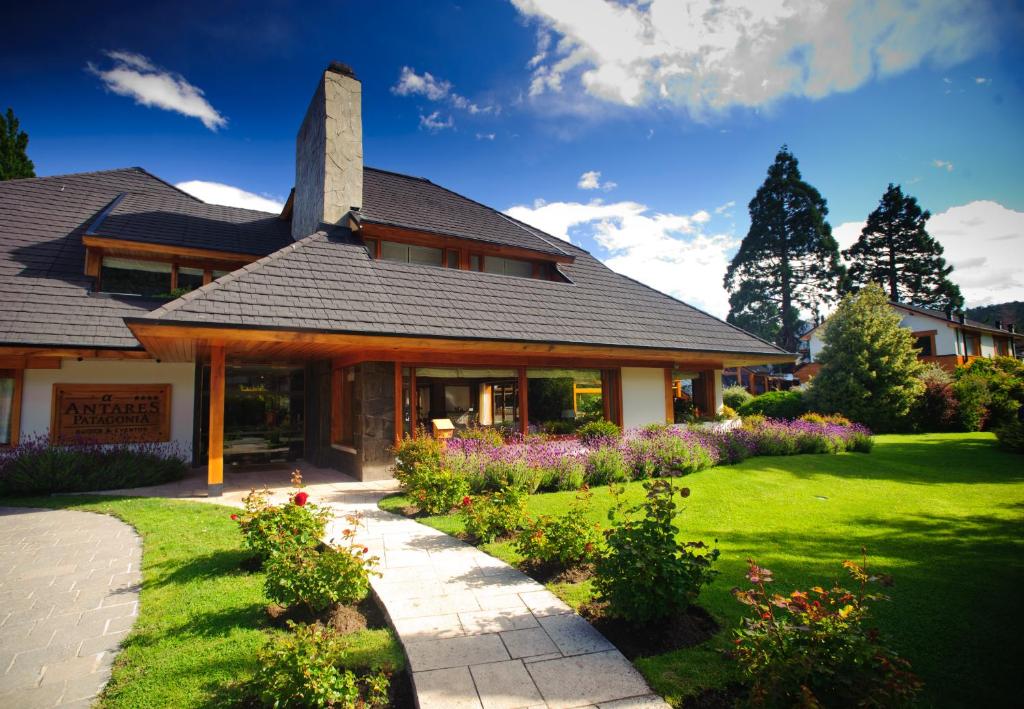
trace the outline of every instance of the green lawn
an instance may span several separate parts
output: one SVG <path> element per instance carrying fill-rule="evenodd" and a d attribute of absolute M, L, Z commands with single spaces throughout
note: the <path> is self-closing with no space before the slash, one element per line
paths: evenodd
<path fill-rule="evenodd" d="M 703 646 L 638 660 L 637 664 L 654 687 L 673 703 L 702 688 L 728 681 L 732 668 L 717 651 L 729 641 L 729 630 L 737 625 L 742 607 L 731 596 L 730 589 L 744 584 L 745 561 L 749 556 L 775 571 L 779 589 L 802 588 L 836 579 L 846 581 L 840 562 L 859 556 L 861 546 L 867 546 L 872 567 L 895 576 L 891 603 L 877 605 L 878 624 L 926 682 L 926 702 L 941 706 L 1006 705 L 1017 694 L 1024 619 L 1018 611 L 1024 585 L 1024 458 L 998 450 L 991 434 L 939 434 L 908 436 L 879 436 L 872 454 L 813 455 L 751 459 L 739 465 L 709 469 L 684 478 L 692 493 L 678 522 L 684 539 L 719 540 L 721 574 L 699 599 L 727 630 Z M 572 492 L 531 496 L 531 513 L 558 513 L 572 500 Z M 593 519 L 603 523 L 610 500 L 605 488 L 595 488 Z M 589 584 L 552 589 L 574 604 L 590 595 Z M 450 533 L 462 529 L 458 517 L 433 517 L 421 521 Z M 496 543 L 483 548 L 513 564 L 518 560 L 509 543 Z M 391 510 L 407 502 L 396 496 L 381 503 Z M 641 489 L 634 482 L 628 493 L 637 500 Z"/>
<path fill-rule="evenodd" d="M 112 708 L 197 707 L 228 706 L 238 701 L 239 685 L 249 679 L 256 668 L 256 653 L 268 637 L 268 631 L 262 573 L 244 572 L 239 565 L 250 555 L 242 547 L 237 525 L 229 519 L 232 509 L 216 505 L 159 499 L 82 496 L 2 499 L 2 504 L 80 510 L 114 515 L 133 526 L 143 538 L 143 552 L 140 615 L 117 660 L 113 676 L 98 706 Z M 400 668 L 404 663 L 396 641 L 389 630 L 365 630 L 349 635 L 349 656 L 353 667 L 386 664 Z"/>

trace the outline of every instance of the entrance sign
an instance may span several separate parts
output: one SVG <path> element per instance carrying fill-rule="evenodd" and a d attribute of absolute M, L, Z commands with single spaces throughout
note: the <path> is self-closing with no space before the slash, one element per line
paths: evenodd
<path fill-rule="evenodd" d="M 53 442 L 59 444 L 76 443 L 167 442 L 170 438 L 171 384 L 66 384 L 58 383 L 53 385 L 53 397 L 50 435 Z"/>

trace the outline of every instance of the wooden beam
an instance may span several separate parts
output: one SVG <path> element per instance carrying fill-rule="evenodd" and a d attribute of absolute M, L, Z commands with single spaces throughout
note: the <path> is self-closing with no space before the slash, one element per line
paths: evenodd
<path fill-rule="evenodd" d="M 665 422 L 669 424 L 674 424 L 674 400 L 673 377 L 673 367 L 665 367 L 664 371 L 665 403 Z"/>
<path fill-rule="evenodd" d="M 518 393 L 519 405 L 520 433 L 525 437 L 529 432 L 528 382 L 527 371 L 527 367 L 518 367 Z"/>
<path fill-rule="evenodd" d="M 223 345 L 216 345 L 210 348 L 210 384 L 209 407 L 208 462 L 208 495 L 213 496 L 221 496 L 223 489 L 223 445 L 225 394 L 225 350 Z"/>
<path fill-rule="evenodd" d="M 86 247 L 102 249 L 104 253 L 114 254 L 118 253 L 147 254 L 152 258 L 171 259 L 192 259 L 200 261 L 220 261 L 232 263 L 248 264 L 260 259 L 260 255 L 193 247 L 143 242 L 87 234 L 82 236 L 82 242 Z"/>
<path fill-rule="evenodd" d="M 410 418 L 411 422 L 410 426 L 412 438 L 417 438 L 418 419 L 417 406 L 418 408 L 417 393 L 416 372 L 415 368 L 410 368 Z"/>
<path fill-rule="evenodd" d="M 7 443 L 0 443 L 0 449 L 8 447 L 18 446 L 20 439 L 20 423 L 22 407 L 24 375 L 24 369 L 14 369 L 12 373 L 13 382 L 12 401 L 10 414 L 9 439 Z"/>
<path fill-rule="evenodd" d="M 401 443 L 403 436 L 404 421 L 403 412 L 403 401 L 402 390 L 403 386 L 402 367 L 402 363 L 396 361 L 394 364 L 394 415 L 394 442 L 397 447 Z"/>
<path fill-rule="evenodd" d="M 38 368 L 42 369 L 59 368 L 59 359 L 153 359 L 152 355 L 143 350 L 92 349 L 80 348 L 64 348 L 21 346 L 0 346 L 0 357 L 21 357 L 32 363 L 28 368 Z M 51 360 L 58 362 L 55 366 Z"/>

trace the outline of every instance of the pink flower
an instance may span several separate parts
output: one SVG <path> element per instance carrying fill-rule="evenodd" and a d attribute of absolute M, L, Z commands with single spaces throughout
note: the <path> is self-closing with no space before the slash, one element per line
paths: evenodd
<path fill-rule="evenodd" d="M 300 507 L 305 505 L 308 499 L 308 495 L 305 491 L 300 491 L 295 495 L 294 499 L 294 503 Z"/>

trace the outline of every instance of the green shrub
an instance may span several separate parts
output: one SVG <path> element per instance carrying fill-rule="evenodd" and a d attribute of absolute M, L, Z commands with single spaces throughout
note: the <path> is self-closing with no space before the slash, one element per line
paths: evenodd
<path fill-rule="evenodd" d="M 520 488 L 509 487 L 498 491 L 475 497 L 464 496 L 460 510 L 467 535 L 483 543 L 491 542 L 500 536 L 510 534 L 520 527 L 525 516 L 528 493 Z"/>
<path fill-rule="evenodd" d="M 658 476 L 674 476 L 690 474 L 711 467 L 714 463 L 709 450 L 697 440 L 688 439 L 672 434 L 665 434 L 652 439 L 655 444 L 653 451 Z"/>
<path fill-rule="evenodd" d="M 723 405 L 721 410 L 715 419 L 722 420 L 730 420 L 738 418 L 738 414 L 736 410 L 732 407 L 728 405 Z"/>
<path fill-rule="evenodd" d="M 1024 424 L 1019 419 L 996 429 L 995 433 L 1000 445 L 1007 450 L 1018 453 L 1024 453 Z"/>
<path fill-rule="evenodd" d="M 758 414 L 752 414 L 750 415 L 742 415 L 742 427 L 748 430 L 755 430 L 764 425 L 767 419 L 764 415 Z"/>
<path fill-rule="evenodd" d="M 618 439 L 621 435 L 621 429 L 615 423 L 605 420 L 596 420 L 585 424 L 577 430 L 577 434 L 583 443 L 591 443 L 598 442 L 602 440 L 611 440 Z"/>
<path fill-rule="evenodd" d="M 98 491 L 156 485 L 183 478 L 187 471 L 186 459 L 175 444 L 134 444 L 130 443 L 109 445 L 88 444 L 56 446 L 50 444 L 47 436 L 28 438 L 16 447 L 0 451 L 0 495 L 39 495 L 56 493 Z"/>
<path fill-rule="evenodd" d="M 850 427 L 852 423 L 849 419 L 844 416 L 837 414 L 826 415 L 824 414 L 810 412 L 798 417 L 801 420 L 822 425 L 833 425 L 846 427 Z"/>
<path fill-rule="evenodd" d="M 603 446 L 593 450 L 588 454 L 586 468 L 586 478 L 587 484 L 593 486 L 619 482 L 625 482 L 631 479 L 629 466 L 623 453 L 613 446 Z"/>
<path fill-rule="evenodd" d="M 676 497 L 685 498 L 690 494 L 687 488 L 676 489 L 668 479 L 642 483 L 648 495 L 642 503 L 624 511 L 620 504 L 609 513 L 609 519 L 621 518 L 619 522 L 606 531 L 607 550 L 597 561 L 594 585 L 599 599 L 607 602 L 610 614 L 635 622 L 648 622 L 667 617 L 684 610 L 697 598 L 702 587 L 711 581 L 715 574 L 712 565 L 719 555 L 718 549 L 709 550 L 703 542 L 677 542 L 679 528 L 673 523 L 678 511 Z"/>
<path fill-rule="evenodd" d="M 957 380 L 974 377 L 985 382 L 987 393 L 985 424 L 989 428 L 994 429 L 1010 423 L 1016 420 L 1020 409 L 1024 402 L 1024 362 L 1011 357 L 1001 356 L 992 358 L 979 358 L 957 368 L 954 375 Z"/>
<path fill-rule="evenodd" d="M 741 406 L 754 398 L 753 394 L 750 393 L 747 388 L 740 385 L 733 385 L 724 389 L 722 393 L 723 404 L 737 411 Z"/>
<path fill-rule="evenodd" d="M 407 492 L 413 497 L 420 508 L 429 514 L 445 514 L 456 506 L 469 490 L 469 481 L 458 469 L 446 464 L 442 468 L 432 468 L 425 465 L 418 466 L 416 473 L 408 478 Z"/>
<path fill-rule="evenodd" d="M 522 458 L 512 460 L 492 460 L 486 463 L 484 467 L 485 489 L 493 491 L 498 491 L 511 487 L 525 490 L 532 495 L 539 488 L 543 478 L 541 471 L 530 467 Z"/>
<path fill-rule="evenodd" d="M 404 485 L 407 478 L 415 474 L 419 467 L 424 467 L 436 470 L 440 468 L 444 454 L 444 448 L 442 443 L 428 435 L 421 429 L 415 439 L 407 435 L 403 439 L 395 448 L 395 478 Z"/>
<path fill-rule="evenodd" d="M 318 506 L 308 501 L 308 494 L 300 490 L 290 495 L 288 502 L 281 505 L 269 504 L 269 490 L 265 488 L 260 491 L 253 489 L 244 499 L 244 511 L 240 514 L 231 514 L 232 518 L 239 524 L 245 546 L 263 560 L 288 548 L 311 549 L 321 543 L 327 524 L 332 517 L 331 509 Z"/>
<path fill-rule="evenodd" d="M 877 632 L 867 627 L 870 602 L 885 600 L 885 596 L 866 593 L 866 585 L 882 579 L 868 574 L 866 567 L 849 561 L 844 564 L 860 588 L 854 593 L 838 586 L 827 590 L 819 587 L 782 595 L 768 589 L 773 573 L 749 561 L 748 578 L 753 588 L 733 591 L 737 599 L 752 611 L 737 631 L 732 652 L 750 686 L 750 702 L 755 706 L 782 707 L 885 707 L 913 705 L 922 683 L 910 671 L 909 663 L 895 655 L 880 642 Z"/>
<path fill-rule="evenodd" d="M 958 413 L 959 425 L 963 430 L 971 432 L 980 431 L 984 428 L 988 415 L 988 407 L 991 400 L 987 379 L 983 374 L 963 374 L 955 381 L 953 388 L 958 404 Z"/>
<path fill-rule="evenodd" d="M 481 426 L 475 426 L 464 429 L 457 430 L 454 436 L 461 439 L 474 440 L 478 440 L 485 444 L 493 447 L 497 447 L 504 444 L 504 438 L 501 432 L 497 429 L 493 427 Z"/>
<path fill-rule="evenodd" d="M 343 638 L 335 631 L 319 624 L 304 626 L 289 622 L 291 633 L 277 634 L 259 653 L 257 671 L 253 679 L 253 687 L 267 706 L 286 708 L 327 707 L 338 709 L 355 709 L 365 707 L 385 707 L 388 703 L 389 678 L 383 673 L 375 673 L 360 677 L 343 667 L 345 656 Z"/>
<path fill-rule="evenodd" d="M 591 508 L 592 492 L 585 486 L 565 513 L 556 517 L 543 516 L 527 521 L 515 540 L 515 549 L 527 560 L 534 563 L 559 563 L 566 567 L 591 561 L 596 557 L 602 541 L 600 526 L 587 521 L 587 515 Z"/>
<path fill-rule="evenodd" d="M 570 435 L 576 431 L 576 422 L 571 420 L 553 420 L 544 422 L 541 426 L 543 432 L 550 435 Z"/>
<path fill-rule="evenodd" d="M 802 392 L 794 390 L 789 391 L 777 391 L 767 392 L 758 396 L 743 404 L 738 411 L 741 416 L 746 417 L 757 414 L 770 418 L 781 419 L 797 419 L 807 411 L 807 407 Z"/>
<path fill-rule="evenodd" d="M 302 605 L 314 613 L 321 613 L 335 603 L 348 604 L 364 599 L 369 589 L 369 576 L 377 562 L 377 558 L 368 556 L 366 548 L 352 543 L 353 530 L 349 529 L 343 533 L 343 546 L 325 545 L 319 548 L 287 548 L 272 555 L 265 565 L 266 576 L 265 585 L 266 594 L 271 601 L 286 606 Z"/>
<path fill-rule="evenodd" d="M 557 461 L 550 469 L 554 472 L 557 478 L 556 489 L 560 491 L 567 491 L 578 490 L 585 484 L 586 474 L 586 469 L 584 461 L 572 456 L 564 456 Z"/>

